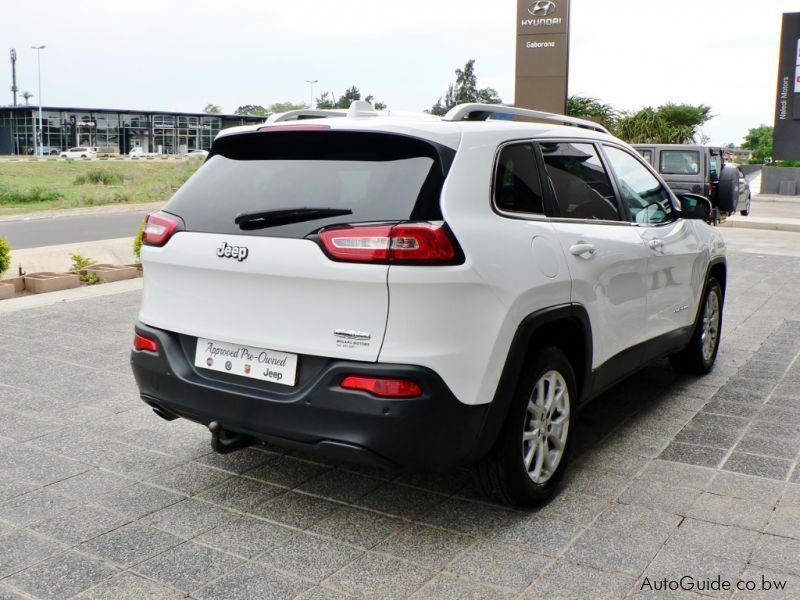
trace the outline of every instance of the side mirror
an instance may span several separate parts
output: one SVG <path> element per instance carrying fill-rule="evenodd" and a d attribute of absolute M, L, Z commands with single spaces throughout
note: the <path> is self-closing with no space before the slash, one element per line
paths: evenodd
<path fill-rule="evenodd" d="M 712 209 L 710 201 L 705 197 L 697 194 L 685 193 L 678 196 L 681 207 L 680 216 L 685 219 L 701 219 L 706 221 L 710 220 Z"/>

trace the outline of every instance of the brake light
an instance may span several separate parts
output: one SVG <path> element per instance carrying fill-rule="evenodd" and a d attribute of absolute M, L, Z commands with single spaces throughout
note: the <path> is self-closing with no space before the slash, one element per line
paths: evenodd
<path fill-rule="evenodd" d="M 378 397 L 407 398 L 417 397 L 422 395 L 422 389 L 416 382 L 407 379 L 381 378 L 353 375 L 349 375 L 342 380 L 340 387 L 347 389 L 365 391 Z"/>
<path fill-rule="evenodd" d="M 448 263 L 457 257 L 456 247 L 445 226 L 423 223 L 402 225 L 338 227 L 322 231 L 319 236 L 324 251 L 335 260 L 357 262 L 385 262 L 401 264 L 425 264 Z"/>
<path fill-rule="evenodd" d="M 163 212 L 157 212 L 147 216 L 142 236 L 142 242 L 144 245 L 160 247 L 166 244 L 181 224 L 181 222 L 178 218 Z"/>
<path fill-rule="evenodd" d="M 158 344 L 156 340 L 152 338 L 142 335 L 138 333 L 135 333 L 134 340 L 134 348 L 139 351 L 145 351 L 154 352 L 154 353 L 158 351 Z"/>

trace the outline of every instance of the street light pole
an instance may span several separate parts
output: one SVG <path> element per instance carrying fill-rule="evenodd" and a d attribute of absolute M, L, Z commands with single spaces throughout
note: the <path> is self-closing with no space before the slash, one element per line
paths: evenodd
<path fill-rule="evenodd" d="M 40 58 L 41 54 L 41 50 L 45 49 L 45 45 L 39 46 L 31 46 L 31 48 L 37 51 L 38 88 L 39 112 L 39 135 L 41 136 L 41 140 L 36 140 L 36 135 L 34 138 L 36 144 L 38 141 L 39 149 L 39 155 L 40 157 L 44 155 L 43 149 L 44 135 L 43 127 L 42 104 L 41 81 L 41 62 Z"/>
<path fill-rule="evenodd" d="M 307 81 L 305 82 L 310 84 L 310 97 L 309 108 L 313 109 L 314 107 L 314 103 L 313 90 L 314 84 L 318 82 L 318 80 L 305 80 Z"/>

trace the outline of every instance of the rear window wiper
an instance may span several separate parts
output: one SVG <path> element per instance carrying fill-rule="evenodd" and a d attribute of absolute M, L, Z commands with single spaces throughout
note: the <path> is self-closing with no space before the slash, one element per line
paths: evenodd
<path fill-rule="evenodd" d="M 243 230 L 252 230 L 308 221 L 324 218 L 348 215 L 352 214 L 352 210 L 348 209 L 326 208 L 305 208 L 283 209 L 238 214 L 234 222 Z"/>

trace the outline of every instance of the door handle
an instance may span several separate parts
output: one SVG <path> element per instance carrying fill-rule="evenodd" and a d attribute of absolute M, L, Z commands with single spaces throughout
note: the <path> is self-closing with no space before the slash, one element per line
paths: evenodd
<path fill-rule="evenodd" d="M 586 254 L 590 255 L 586 258 L 589 258 L 594 255 L 596 251 L 596 248 L 593 244 L 580 242 L 572 245 L 569 249 L 572 254 L 576 256 L 581 256 Z"/>
<path fill-rule="evenodd" d="M 648 242 L 649 247 L 654 250 L 658 250 L 662 249 L 663 245 L 663 241 L 660 239 L 653 239 Z"/>

